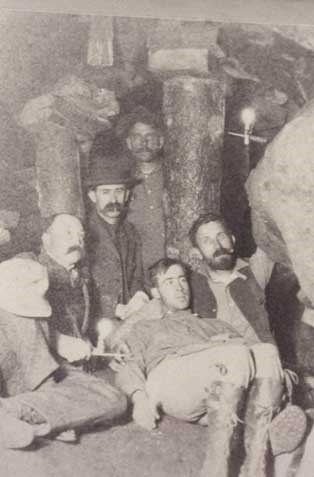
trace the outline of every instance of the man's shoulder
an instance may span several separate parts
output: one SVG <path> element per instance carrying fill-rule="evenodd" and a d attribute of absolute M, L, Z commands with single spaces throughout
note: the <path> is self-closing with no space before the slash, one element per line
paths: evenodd
<path fill-rule="evenodd" d="M 246 280 L 249 279 L 251 283 L 251 281 L 258 283 L 256 280 L 255 274 L 250 262 L 244 259 L 241 258 L 237 259 L 237 260 L 235 268 L 236 272 L 240 275 L 239 277 L 240 279 L 242 274 Z"/>
<path fill-rule="evenodd" d="M 134 240 L 135 241 L 140 241 L 140 234 L 138 230 L 134 224 L 126 219 L 123 222 L 122 227 L 124 231 L 128 236 L 128 238 L 130 238 Z"/>
<path fill-rule="evenodd" d="M 205 286 L 205 284 L 208 288 L 208 281 L 206 276 L 201 271 L 191 270 L 190 269 L 188 276 L 190 284 L 191 287 L 198 286 Z"/>
<path fill-rule="evenodd" d="M 142 306 L 138 311 L 131 315 L 130 320 L 134 321 L 135 322 L 139 322 L 143 320 L 147 321 L 151 321 L 162 318 L 163 313 L 163 308 L 160 300 L 156 298 L 153 298 Z"/>

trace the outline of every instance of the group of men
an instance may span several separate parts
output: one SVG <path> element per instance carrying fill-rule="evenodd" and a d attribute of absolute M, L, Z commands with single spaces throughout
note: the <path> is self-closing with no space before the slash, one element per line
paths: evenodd
<path fill-rule="evenodd" d="M 65 440 L 73 438 L 73 431 L 87 423 L 108 422 L 125 412 L 128 400 L 133 407 L 133 418 L 136 423 L 149 430 L 154 428 L 162 412 L 189 421 L 209 426 L 208 450 L 201 476 L 227 477 L 237 455 L 242 477 L 265 476 L 270 446 L 274 454 L 294 449 L 303 437 L 306 418 L 299 408 L 290 406 L 281 412 L 286 403 L 285 375 L 270 329 L 264 302 L 264 293 L 248 263 L 237 258 L 234 249 L 234 238 L 221 217 L 209 213 L 197 219 L 190 229 L 191 244 L 199 255 L 201 266 L 199 271 L 191 271 L 178 259 L 165 258 L 165 230 L 163 216 L 163 188 L 161 155 L 164 139 L 162 123 L 152 114 L 140 108 L 120 121 L 117 134 L 124 139 L 125 153 L 116 154 L 98 150 L 87 184 L 91 212 L 85 230 L 77 217 L 64 213 L 44 221 L 40 256 L 22 254 L 0 264 L 0 368 L 1 372 L 0 411 L 0 442 L 4 447 L 21 448 L 30 445 L 37 436 L 50 436 Z M 97 342 L 97 332 L 106 322 L 111 330 L 106 342 L 118 357 L 115 363 L 115 387 L 104 378 L 85 373 L 82 366 L 102 343 Z M 239 448 L 243 439 L 245 449 L 241 460 Z M 239 438 L 241 426 L 244 430 L 244 439 Z"/>

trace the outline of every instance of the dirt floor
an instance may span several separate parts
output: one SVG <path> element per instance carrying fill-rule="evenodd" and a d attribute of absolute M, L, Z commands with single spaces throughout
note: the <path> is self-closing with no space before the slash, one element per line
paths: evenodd
<path fill-rule="evenodd" d="M 133 423 L 126 423 L 106 429 L 102 428 L 82 434 L 78 444 L 69 444 L 42 438 L 35 447 L 22 451 L 2 451 L 0 458 L 0 477 L 7 477 L 174 477 L 198 477 L 205 455 L 207 436 L 207 429 L 200 426 L 181 422 L 175 419 L 166 417 L 158 429 L 150 432 L 141 429 Z"/>

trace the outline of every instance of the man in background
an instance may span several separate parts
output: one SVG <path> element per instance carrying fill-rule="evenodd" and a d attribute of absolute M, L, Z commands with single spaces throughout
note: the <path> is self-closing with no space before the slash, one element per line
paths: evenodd
<path fill-rule="evenodd" d="M 164 143 L 164 126 L 161 117 L 140 106 L 121 118 L 116 129 L 117 136 L 122 139 L 136 167 L 136 175 L 140 180 L 132 192 L 129 211 L 129 218 L 139 231 L 143 246 L 143 264 L 147 276 L 147 271 L 150 266 L 165 255 L 165 224 L 163 208 L 163 193 L 164 181 L 163 177 L 162 150 Z"/>

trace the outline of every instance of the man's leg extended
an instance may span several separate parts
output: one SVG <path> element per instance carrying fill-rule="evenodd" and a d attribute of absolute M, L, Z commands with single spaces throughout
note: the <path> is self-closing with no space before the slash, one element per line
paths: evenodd
<path fill-rule="evenodd" d="M 202 477 L 228 477 L 233 463 L 233 452 L 236 451 L 239 443 L 235 441 L 242 408 L 244 395 L 252 377 L 254 370 L 252 358 L 248 348 L 242 345 L 230 344 L 212 348 L 182 357 L 170 358 L 162 363 L 149 375 L 147 385 L 147 393 L 154 404 L 160 405 L 165 412 L 179 418 L 190 421 L 196 421 L 206 413 L 209 429 L 207 453 L 202 472 Z"/>
<path fill-rule="evenodd" d="M 19 420 L 29 423 L 33 430 L 33 437 L 75 428 L 88 424 L 103 422 L 109 422 L 123 413 L 127 409 L 126 397 L 118 390 L 104 381 L 87 374 L 80 370 L 68 366 L 59 369 L 54 378 L 49 379 L 34 391 L 23 393 L 14 397 L 1 399 L 0 404 L 3 411 Z M 12 445 L 4 443 L 6 447 L 24 447 L 24 445 Z"/>
<path fill-rule="evenodd" d="M 233 384 L 238 387 L 248 388 L 253 375 L 254 367 L 248 347 L 237 344 L 224 344 L 186 355 L 180 356 L 172 356 L 166 359 L 151 371 L 147 379 L 146 391 L 152 404 L 160 406 L 165 413 L 186 421 L 198 421 L 207 411 L 207 403 L 208 391 L 213 382 L 221 381 Z"/>
<path fill-rule="evenodd" d="M 277 349 L 274 345 L 259 343 L 251 348 L 252 353 L 255 365 L 255 378 L 250 389 L 247 403 L 245 419 L 245 439 L 244 437 L 246 455 L 244 463 L 241 469 L 241 477 L 262 477 L 266 476 L 267 471 L 269 444 L 269 429 L 272 418 L 279 412 L 281 407 L 284 388 L 284 375 Z"/>

